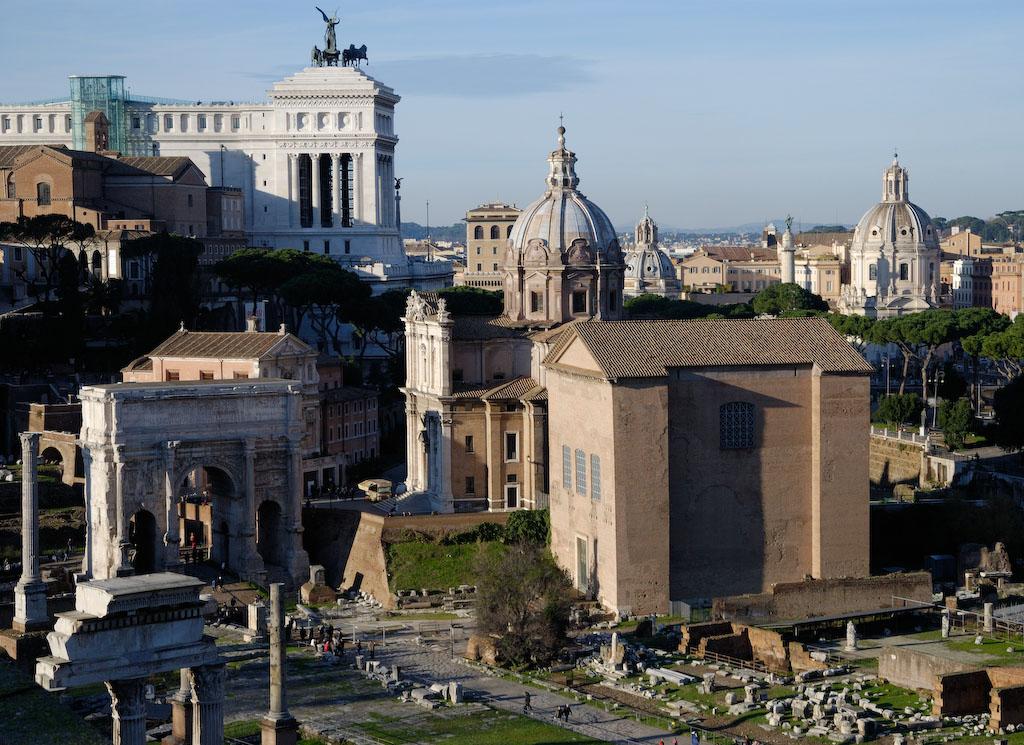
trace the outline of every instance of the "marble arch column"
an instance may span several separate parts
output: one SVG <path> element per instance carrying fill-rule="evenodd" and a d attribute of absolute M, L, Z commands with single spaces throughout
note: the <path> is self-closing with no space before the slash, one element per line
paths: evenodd
<path fill-rule="evenodd" d="M 170 571 L 175 571 L 181 564 L 180 554 L 179 515 L 179 506 L 174 481 L 174 471 L 175 451 L 179 441 L 167 441 L 163 453 L 165 502 L 167 523 L 164 539 L 166 549 L 165 554 L 165 568 Z"/>
<path fill-rule="evenodd" d="M 332 197 L 331 199 L 332 219 L 332 224 L 334 228 L 342 227 L 341 216 L 341 191 L 340 154 L 336 152 L 330 152 Z"/>

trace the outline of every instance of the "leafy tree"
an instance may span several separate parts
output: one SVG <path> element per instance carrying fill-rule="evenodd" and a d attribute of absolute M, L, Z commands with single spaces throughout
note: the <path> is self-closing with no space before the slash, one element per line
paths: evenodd
<path fill-rule="evenodd" d="M 873 328 L 871 341 L 878 344 L 895 343 L 904 359 L 903 376 L 900 386 L 899 393 L 904 393 L 910 362 L 913 358 L 921 361 L 922 391 L 925 391 L 928 372 L 935 351 L 943 344 L 959 338 L 959 331 L 954 313 L 947 310 L 929 310 L 877 321 Z"/>
<path fill-rule="evenodd" d="M 480 288 L 468 286 L 454 286 L 440 290 L 438 295 L 445 300 L 449 311 L 455 314 L 472 315 L 498 315 L 502 313 L 504 304 L 503 299 L 503 293 L 499 291 L 490 291 Z"/>
<path fill-rule="evenodd" d="M 504 659 L 517 666 L 546 664 L 555 657 L 565 643 L 572 597 L 571 583 L 563 570 L 556 564 L 549 551 L 539 544 L 529 541 L 509 546 L 506 552 L 482 552 L 477 567 L 477 616 L 480 632 L 494 636 L 497 650 Z"/>
<path fill-rule="evenodd" d="M 114 278 L 107 280 L 102 280 L 96 277 L 90 276 L 86 284 L 84 292 L 87 312 L 94 315 L 116 315 L 123 300 L 124 292 L 122 280 Z"/>
<path fill-rule="evenodd" d="M 343 269 L 333 261 L 310 263 L 305 272 L 294 276 L 279 287 L 278 294 L 285 303 L 294 310 L 294 329 L 299 329 L 304 318 L 308 315 L 312 326 L 323 343 L 330 337 L 336 348 L 340 345 L 339 334 L 342 324 L 358 313 L 361 305 L 369 301 L 372 290 L 353 273 Z"/>
<path fill-rule="evenodd" d="M 828 304 L 819 296 L 794 283 L 772 284 L 758 292 L 751 301 L 753 311 L 759 315 L 770 315 L 777 316 L 785 312 L 799 310 L 828 312 Z"/>
<path fill-rule="evenodd" d="M 876 421 L 883 422 L 897 427 L 909 422 L 916 422 L 924 406 L 921 397 L 915 393 L 891 395 L 883 398 L 880 403 L 872 418 Z"/>
<path fill-rule="evenodd" d="M 373 297 L 353 309 L 353 315 L 342 320 L 351 324 L 360 343 L 359 359 L 361 368 L 369 344 L 376 345 L 388 355 L 389 365 L 393 371 L 399 370 L 404 362 L 404 316 L 410 289 L 395 289 Z"/>
<path fill-rule="evenodd" d="M 867 316 L 857 315 L 845 315 L 834 313 L 829 313 L 825 317 L 835 329 L 847 337 L 848 341 L 863 354 L 867 346 L 872 339 L 875 320 Z"/>
<path fill-rule="evenodd" d="M 963 340 L 963 347 L 966 353 L 975 357 L 985 357 L 993 361 L 1002 374 L 1009 378 L 1017 377 L 1024 373 L 1024 314 L 1017 316 L 1013 323 L 1008 323 L 1002 330 L 995 330 L 987 333 L 983 330 Z"/>
<path fill-rule="evenodd" d="M 954 402 L 958 400 L 967 393 L 967 382 L 952 362 L 946 362 L 943 366 L 942 373 L 940 380 L 937 386 L 937 395 L 947 402 Z"/>
<path fill-rule="evenodd" d="M 969 400 L 965 398 L 960 398 L 954 401 L 943 401 L 940 405 L 938 415 L 938 423 L 943 432 L 945 444 L 952 450 L 958 450 L 962 449 L 973 422 L 973 409 Z"/>
<path fill-rule="evenodd" d="M 1005 386 L 996 391 L 993 400 L 993 407 L 995 415 L 994 439 L 998 445 L 1007 450 L 1019 451 L 1024 449 L 1024 417 L 1020 416 L 1024 408 L 1024 376 L 1018 376 Z"/>
<path fill-rule="evenodd" d="M 50 299 L 60 280 L 60 262 L 63 257 L 71 252 L 73 247 L 81 251 L 86 243 L 92 240 L 95 234 L 94 227 L 61 214 L 45 214 L 33 217 L 19 217 L 16 222 L 0 222 L 0 241 L 26 248 L 34 259 L 36 276 L 29 277 L 26 270 L 14 269 L 16 276 L 26 282 L 29 293 L 39 302 Z"/>
<path fill-rule="evenodd" d="M 972 216 L 962 216 L 947 221 L 946 225 L 949 227 L 954 227 L 958 226 L 962 228 L 969 228 L 974 234 L 983 235 L 986 223 L 982 219 Z"/>
<path fill-rule="evenodd" d="M 848 228 L 842 225 L 817 225 L 803 232 L 813 234 L 822 233 L 837 233 L 848 232 Z"/>
<path fill-rule="evenodd" d="M 165 232 L 144 236 L 127 242 L 123 249 L 124 258 L 142 258 L 144 264 L 152 267 L 149 277 L 149 293 L 150 301 L 147 322 L 141 331 L 139 341 L 142 346 L 149 347 L 166 338 L 183 322 L 191 326 L 198 313 L 201 294 L 201 281 L 198 270 L 198 257 L 204 252 L 203 244 L 197 240 Z"/>
<path fill-rule="evenodd" d="M 516 543 L 527 541 L 544 545 L 548 545 L 550 538 L 550 523 L 549 510 L 546 508 L 542 510 L 516 510 L 509 515 L 503 529 L 503 540 L 508 543 Z"/>

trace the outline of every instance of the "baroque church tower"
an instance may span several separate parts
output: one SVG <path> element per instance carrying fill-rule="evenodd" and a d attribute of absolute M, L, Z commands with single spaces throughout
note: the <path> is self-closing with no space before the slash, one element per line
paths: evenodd
<path fill-rule="evenodd" d="M 578 190 L 579 179 L 575 171 L 576 155 L 565 147 L 565 127 L 558 127 L 558 148 L 548 155 L 549 173 L 546 180 L 547 190 L 540 198 L 524 210 L 513 226 L 508 240 L 504 264 L 504 312 L 510 320 L 535 322 L 539 325 L 550 325 L 583 318 L 614 320 L 622 318 L 624 261 L 612 223 L 605 213 Z"/>

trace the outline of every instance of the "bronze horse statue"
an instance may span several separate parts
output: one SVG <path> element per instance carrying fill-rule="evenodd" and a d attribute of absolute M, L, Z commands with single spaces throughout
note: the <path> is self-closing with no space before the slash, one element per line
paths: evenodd
<path fill-rule="evenodd" d="M 342 50 L 342 66 L 354 66 L 358 67 L 360 60 L 366 61 L 368 65 L 367 48 L 365 44 L 357 48 L 352 43 L 348 49 Z"/>

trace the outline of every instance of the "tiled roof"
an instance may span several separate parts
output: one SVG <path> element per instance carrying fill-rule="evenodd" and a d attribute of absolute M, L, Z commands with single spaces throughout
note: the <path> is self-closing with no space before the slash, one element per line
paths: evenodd
<path fill-rule="evenodd" d="M 130 174 L 140 172 L 175 178 L 194 163 L 188 158 L 181 156 L 130 156 L 117 158 L 107 171 L 112 174 Z"/>
<path fill-rule="evenodd" d="M 178 331 L 149 353 L 149 357 L 236 359 L 258 359 L 285 336 L 272 332 L 202 332 Z M 305 343 L 292 336 L 291 341 L 297 346 L 309 348 Z"/>
<path fill-rule="evenodd" d="M 39 149 L 40 145 L 13 145 L 11 146 L 0 146 L 0 168 L 9 168 L 13 167 L 15 160 L 23 154 Z"/>
<path fill-rule="evenodd" d="M 467 340 L 478 339 L 523 337 L 531 330 L 527 327 L 520 325 L 504 316 L 480 316 L 457 314 L 453 314 L 453 338 Z"/>
<path fill-rule="evenodd" d="M 492 387 L 480 384 L 453 384 L 452 397 L 458 399 L 481 399 Z"/>
<path fill-rule="evenodd" d="M 665 376 L 667 368 L 800 365 L 815 364 L 827 373 L 869 373 L 873 369 L 828 322 L 820 318 L 758 319 L 640 320 L 578 323 L 548 354 L 546 362 L 556 362 L 558 354 L 574 338 L 581 339 L 608 378 L 651 377 Z"/>
<path fill-rule="evenodd" d="M 513 379 L 498 386 L 487 392 L 482 398 L 486 399 L 505 400 L 519 400 L 526 394 L 539 387 L 537 382 L 531 377 L 524 376 Z"/>
<path fill-rule="evenodd" d="M 703 246 L 694 256 L 704 254 L 714 259 L 730 261 L 749 261 L 754 260 L 773 261 L 777 260 L 777 253 L 775 249 L 765 248 L 758 246 Z"/>

